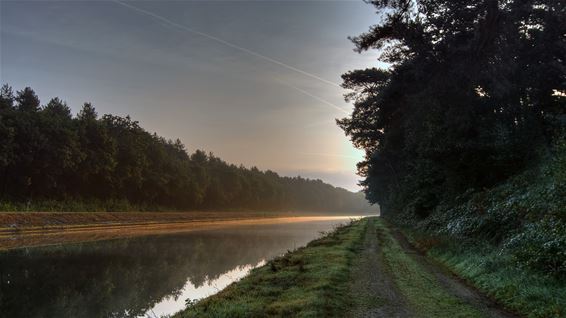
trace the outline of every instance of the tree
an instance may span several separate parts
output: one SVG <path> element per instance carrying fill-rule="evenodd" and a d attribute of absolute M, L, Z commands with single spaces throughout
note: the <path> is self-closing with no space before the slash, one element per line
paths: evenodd
<path fill-rule="evenodd" d="M 43 109 L 43 113 L 47 115 L 55 118 L 59 118 L 62 120 L 66 120 L 70 121 L 72 118 L 71 109 L 67 105 L 67 104 L 58 98 L 53 98 Z"/>
<path fill-rule="evenodd" d="M 41 133 L 45 138 L 45 143 L 38 155 L 36 166 L 40 164 L 41 177 L 36 181 L 37 188 L 36 193 L 53 198 L 59 198 L 64 197 L 66 193 L 71 192 L 69 181 L 76 177 L 78 165 L 82 159 L 82 153 L 80 148 L 78 136 L 72 117 L 70 108 L 66 104 L 66 103 L 58 98 L 54 98 L 41 110 L 40 117 L 40 125 Z"/>
<path fill-rule="evenodd" d="M 35 112 L 39 111 L 40 105 L 40 101 L 38 97 L 35 93 L 30 87 L 27 87 L 22 90 L 17 92 L 17 98 L 16 96 L 17 106 L 17 110 L 24 112 Z"/>
<path fill-rule="evenodd" d="M 13 114 L 15 98 L 11 87 L 6 84 L 0 90 L 0 140 L 2 141 L 0 144 L 0 174 L 2 177 L 2 181 L 0 184 L 0 195 L 5 195 L 7 190 L 8 182 L 9 167 L 14 163 L 16 156 L 14 149 L 14 137 L 15 132 L 12 126 Z"/>
<path fill-rule="evenodd" d="M 210 153 L 198 149 L 190 155 L 179 138 L 173 141 L 148 132 L 128 116 L 124 117 L 105 114 L 100 119 L 93 104 L 86 103 L 74 118 L 67 104 L 59 98 L 53 98 L 42 108 L 28 106 L 37 104 L 39 100 L 32 89 L 23 89 L 15 98 L 10 87 L 4 86 L 0 91 L 0 136 L 4 142 L 0 146 L 0 200 L 19 203 L 23 202 L 48 200 L 57 204 L 63 201 L 94 203 L 101 209 L 127 208 L 131 204 L 136 208 L 203 209 L 215 210 L 234 209 L 259 210 L 304 210 L 353 212 L 367 208 L 365 201 L 349 191 L 333 187 L 318 180 L 299 179 L 282 177 L 273 172 L 229 164 Z"/>
<path fill-rule="evenodd" d="M 338 124 L 351 139 L 355 146 L 365 150 L 365 160 L 357 165 L 359 172 L 365 179 L 362 184 L 370 202 L 379 202 L 385 214 L 404 209 L 425 218 L 437 204 L 467 190 L 491 186 L 515 173 L 534 161 L 540 149 L 534 149 L 533 144 L 549 145 L 566 108 L 564 99 L 552 95 L 555 90 L 563 91 L 566 84 L 564 61 L 566 47 L 563 36 L 564 1 L 431 0 L 423 1 L 404 0 L 398 1 L 370 1 L 378 10 L 383 19 L 368 32 L 352 39 L 358 52 L 374 49 L 380 49 L 380 60 L 391 65 L 387 70 L 371 69 L 351 71 L 343 75 L 343 87 L 351 91 L 345 96 L 355 107 L 351 117 L 338 120 Z"/>
<path fill-rule="evenodd" d="M 107 199 L 112 196 L 115 189 L 115 183 L 113 179 L 113 173 L 116 166 L 116 141 L 110 136 L 108 131 L 104 125 L 97 121 L 97 114 L 94 107 L 89 103 L 85 103 L 82 108 L 77 117 L 77 132 L 81 148 L 82 158 L 79 165 L 75 188 L 78 189 L 78 193 L 88 197 L 93 197 L 101 199 Z"/>
<path fill-rule="evenodd" d="M 91 122 L 96 120 L 98 115 L 95 109 L 91 103 L 84 103 L 82 108 L 77 117 L 80 121 L 87 122 Z"/>
<path fill-rule="evenodd" d="M 0 89 L 0 112 L 5 111 L 7 111 L 13 109 L 15 100 L 13 93 L 12 87 L 6 84 L 5 83 Z"/>

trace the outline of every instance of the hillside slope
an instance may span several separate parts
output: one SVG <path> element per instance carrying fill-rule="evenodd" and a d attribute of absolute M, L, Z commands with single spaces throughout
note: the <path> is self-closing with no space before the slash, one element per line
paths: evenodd
<path fill-rule="evenodd" d="M 429 255 L 445 264 L 459 275 L 497 299 L 511 309 L 532 317 L 566 317 L 566 143 L 560 143 L 552 155 L 540 165 L 513 177 L 494 188 L 477 191 L 470 191 L 449 203 L 445 202 L 434 209 L 429 217 L 421 219 L 415 218 L 408 209 L 401 213 L 389 216 L 389 220 L 404 227 L 414 243 Z"/>

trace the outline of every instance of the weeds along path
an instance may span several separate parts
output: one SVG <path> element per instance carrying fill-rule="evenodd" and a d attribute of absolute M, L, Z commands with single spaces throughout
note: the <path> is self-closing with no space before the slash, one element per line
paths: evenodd
<path fill-rule="evenodd" d="M 440 285 L 444 289 L 461 300 L 479 310 L 485 317 L 504 318 L 513 318 L 518 316 L 507 312 L 493 301 L 475 289 L 468 286 L 452 274 L 447 270 L 436 264 L 431 260 L 416 250 L 400 232 L 399 230 L 393 229 L 392 234 L 406 254 L 407 252 L 425 271 L 433 275 L 436 280 Z"/>
<path fill-rule="evenodd" d="M 450 275 L 411 248 L 407 241 L 397 232 L 390 229 L 384 222 L 377 218 L 372 218 L 368 222 L 363 246 L 352 268 L 350 294 L 354 300 L 354 306 L 349 312 L 349 317 L 445 317 L 449 318 L 462 317 L 516 317 L 499 309 L 487 298 Z"/>

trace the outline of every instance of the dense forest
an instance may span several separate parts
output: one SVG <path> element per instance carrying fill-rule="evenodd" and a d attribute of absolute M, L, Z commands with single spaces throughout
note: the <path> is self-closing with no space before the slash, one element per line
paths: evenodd
<path fill-rule="evenodd" d="M 200 149 L 189 155 L 180 140 L 172 141 L 146 131 L 128 116 L 122 117 L 107 114 L 99 117 L 92 104 L 86 103 L 75 117 L 66 103 L 58 98 L 53 98 L 43 107 L 31 87 L 14 93 L 11 87 L 4 85 L 0 93 L 0 202 L 4 202 L 4 209 L 98 209 L 116 210 L 145 209 L 196 209 L 219 210 L 225 209 L 359 212 L 368 210 L 369 206 L 362 193 L 355 193 L 315 180 L 298 177 L 283 177 L 272 171 L 262 171 L 229 164 Z"/>
<path fill-rule="evenodd" d="M 491 187 L 524 169 L 552 151 L 552 146 L 564 132 L 566 105 L 566 80 L 565 1 L 505 1 L 489 0 L 381 1 L 370 1 L 380 12 L 383 20 L 366 33 L 352 39 L 358 51 L 381 49 L 380 60 L 391 65 L 389 69 L 372 68 L 352 71 L 343 75 L 343 86 L 352 91 L 345 97 L 355 103 L 353 116 L 337 121 L 356 145 L 366 151 L 365 160 L 358 165 L 360 174 L 365 177 L 364 185 L 369 200 L 380 204 L 384 213 L 393 213 L 403 206 L 422 218 L 428 216 L 435 206 L 468 190 Z"/>
<path fill-rule="evenodd" d="M 379 204 L 383 215 L 393 222 L 426 233 L 428 242 L 437 242 L 436 256 L 462 267 L 463 275 L 510 304 L 526 312 L 537 311 L 536 316 L 549 317 L 562 310 L 559 302 L 546 308 L 526 308 L 536 302 L 522 300 L 546 299 L 544 295 L 532 289 L 518 297 L 505 291 L 523 283 L 526 276 L 534 287 L 537 283 L 532 278 L 551 274 L 566 279 L 566 46 L 566 5 L 565 1 L 432 0 L 424 1 L 402 0 L 398 1 L 377 0 L 369 2 L 377 9 L 380 19 L 367 33 L 351 38 L 358 52 L 376 49 L 379 53 L 378 59 L 388 65 L 387 69 L 370 68 L 351 71 L 343 75 L 343 87 L 347 89 L 346 99 L 353 102 L 355 108 L 351 116 L 337 121 L 356 147 L 365 150 L 365 159 L 357 166 L 368 201 Z M 540 279 L 540 291 L 559 282 Z M 527 274 L 523 269 L 533 270 L 538 274 Z"/>

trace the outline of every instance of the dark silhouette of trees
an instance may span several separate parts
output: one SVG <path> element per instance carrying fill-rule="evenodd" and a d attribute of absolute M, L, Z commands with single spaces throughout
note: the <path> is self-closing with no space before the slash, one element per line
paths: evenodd
<path fill-rule="evenodd" d="M 367 202 L 361 197 L 344 189 L 334 187 L 319 180 L 283 177 L 272 171 L 262 171 L 228 164 L 212 154 L 199 150 L 189 155 L 180 140 L 172 141 L 147 132 L 128 116 L 122 117 L 107 114 L 100 117 L 91 103 L 85 103 L 75 118 L 64 101 L 54 98 L 42 107 L 38 98 L 30 87 L 14 94 L 10 86 L 4 85 L 0 92 L 0 201 L 18 203 L 51 201 L 68 202 L 93 202 L 104 206 L 106 202 L 125 202 L 135 207 L 177 209 L 214 209 L 342 211 L 361 211 L 368 208 Z"/>
<path fill-rule="evenodd" d="M 548 152 L 552 141 L 564 133 L 566 78 L 566 43 L 564 37 L 566 16 L 564 1 L 430 0 L 403 0 L 397 1 L 375 0 L 369 2 L 377 8 L 382 20 L 365 34 L 352 38 L 358 52 L 374 49 L 381 49 L 380 60 L 391 64 L 388 70 L 375 69 L 355 70 L 343 75 L 343 87 L 349 90 L 346 99 L 354 103 L 355 109 L 350 117 L 338 120 L 338 124 L 351 139 L 354 145 L 366 151 L 365 160 L 358 164 L 359 174 L 365 178 L 363 184 L 368 200 L 379 203 L 385 214 L 404 209 L 417 216 L 425 217 L 441 202 L 452 199 L 465 191 L 493 186 L 535 162 L 541 153 Z"/>

